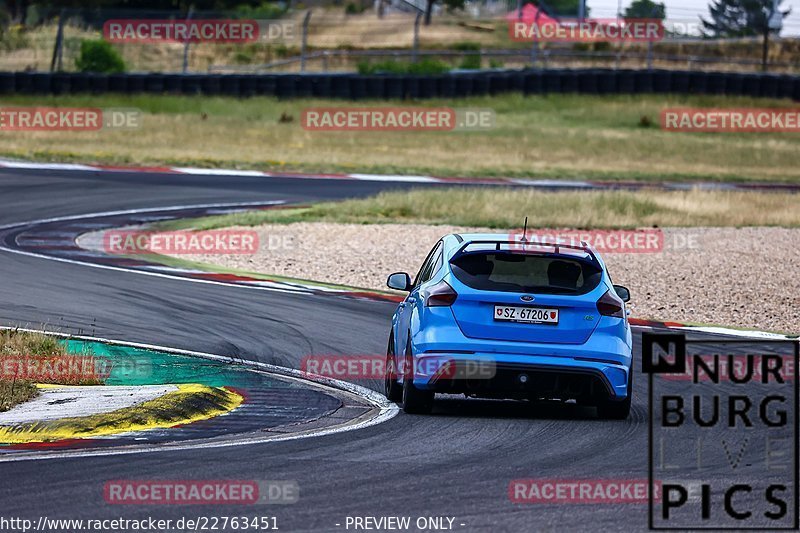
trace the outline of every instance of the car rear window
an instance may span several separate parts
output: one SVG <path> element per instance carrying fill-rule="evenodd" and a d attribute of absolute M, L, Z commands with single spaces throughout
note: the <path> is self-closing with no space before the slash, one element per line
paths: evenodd
<path fill-rule="evenodd" d="M 584 294 L 597 287 L 603 276 L 599 265 L 589 261 L 578 260 L 561 256 L 543 255 L 530 255 L 515 253 L 479 253 L 464 254 L 455 258 L 451 262 L 453 272 L 456 278 L 467 286 L 480 290 L 554 294 Z"/>

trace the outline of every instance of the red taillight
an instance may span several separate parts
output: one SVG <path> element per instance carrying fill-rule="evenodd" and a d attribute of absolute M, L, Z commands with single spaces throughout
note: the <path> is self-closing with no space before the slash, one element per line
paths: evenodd
<path fill-rule="evenodd" d="M 429 307 L 440 306 L 449 306 L 453 304 L 458 296 L 455 290 L 448 284 L 444 281 L 442 281 L 426 290 L 424 295 L 425 305 Z"/>
<path fill-rule="evenodd" d="M 625 315 L 624 303 L 609 290 L 597 301 L 596 305 L 598 310 L 601 315 L 615 317 L 623 318 Z"/>

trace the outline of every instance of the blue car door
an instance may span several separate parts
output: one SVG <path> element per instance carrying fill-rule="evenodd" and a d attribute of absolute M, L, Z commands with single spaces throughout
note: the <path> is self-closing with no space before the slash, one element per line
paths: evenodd
<path fill-rule="evenodd" d="M 423 263 L 413 282 L 413 287 L 404 301 L 398 306 L 397 317 L 397 336 L 395 340 L 396 353 L 398 356 L 398 365 L 399 365 L 405 352 L 410 332 L 413 311 L 417 306 L 423 304 L 420 300 L 420 286 L 424 284 L 430 277 L 433 273 L 433 269 L 437 259 L 441 252 L 442 244 L 440 240 L 430 252 Z"/>

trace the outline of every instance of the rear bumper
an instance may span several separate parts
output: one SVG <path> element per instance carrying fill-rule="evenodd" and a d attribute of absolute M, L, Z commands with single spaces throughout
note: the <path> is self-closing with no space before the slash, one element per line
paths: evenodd
<path fill-rule="evenodd" d="M 469 393 L 500 397 L 558 397 L 575 398 L 580 395 L 623 400 L 627 398 L 632 356 L 632 342 L 630 326 L 624 318 L 601 316 L 594 331 L 584 343 L 524 342 L 499 339 L 479 339 L 466 337 L 458 326 L 450 308 L 425 308 L 424 320 L 412 324 L 411 348 L 414 355 L 414 385 L 420 389 L 440 392 Z M 452 365 L 468 369 L 466 373 L 457 369 L 453 370 Z M 523 382 L 520 378 L 523 373 L 528 376 Z"/>
<path fill-rule="evenodd" d="M 623 401 L 627 396 L 630 365 L 620 364 L 610 361 L 589 360 L 579 355 L 574 357 L 487 353 L 465 354 L 423 353 L 415 356 L 414 384 L 418 389 L 440 392 L 475 394 L 479 396 L 532 398 L 537 397 L 572 399 L 587 398 L 603 398 Z"/>

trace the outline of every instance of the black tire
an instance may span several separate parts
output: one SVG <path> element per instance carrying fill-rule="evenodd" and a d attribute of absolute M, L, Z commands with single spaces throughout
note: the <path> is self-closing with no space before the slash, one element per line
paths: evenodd
<path fill-rule="evenodd" d="M 602 419 L 617 420 L 624 420 L 628 418 L 630 413 L 632 402 L 632 368 L 628 380 L 627 395 L 626 399 L 622 401 L 607 400 L 598 404 L 597 409 L 598 417 Z"/>
<path fill-rule="evenodd" d="M 597 409 L 599 418 L 613 420 L 623 420 L 627 419 L 630 413 L 631 405 L 631 401 L 628 397 L 625 401 L 606 401 L 598 405 Z"/>
<path fill-rule="evenodd" d="M 411 351 L 411 343 L 409 338 L 406 348 L 404 368 L 404 378 L 402 392 L 402 407 L 404 412 L 410 414 L 428 414 L 432 411 L 434 398 L 435 394 L 431 391 L 425 391 L 417 389 L 413 383 L 413 359 Z"/>
<path fill-rule="evenodd" d="M 400 402 L 402 399 L 402 388 L 398 383 L 396 378 L 397 374 L 396 368 L 396 364 L 394 360 L 394 346 L 393 333 L 390 333 L 389 344 L 388 342 L 385 370 L 385 395 L 387 399 L 393 402 Z"/>

